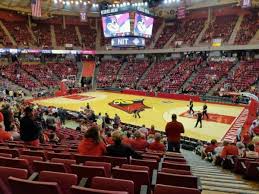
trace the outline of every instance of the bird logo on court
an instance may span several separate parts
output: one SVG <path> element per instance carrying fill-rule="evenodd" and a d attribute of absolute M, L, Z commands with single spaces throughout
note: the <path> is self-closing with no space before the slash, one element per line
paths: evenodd
<path fill-rule="evenodd" d="M 121 110 L 126 112 L 130 114 L 134 113 L 134 111 L 144 111 L 146 109 L 151 108 L 147 106 L 144 104 L 144 99 L 125 100 L 123 99 L 116 99 L 114 100 L 108 104 L 113 107 Z"/>

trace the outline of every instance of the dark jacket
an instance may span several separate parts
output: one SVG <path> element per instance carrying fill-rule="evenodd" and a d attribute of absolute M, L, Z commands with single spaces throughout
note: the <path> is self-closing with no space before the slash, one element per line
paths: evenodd
<path fill-rule="evenodd" d="M 21 140 L 26 141 L 33 141 L 39 138 L 39 137 L 41 130 L 41 129 L 37 122 L 32 120 L 31 118 L 25 116 L 25 117 L 22 118 L 20 122 L 20 132 Z"/>
<path fill-rule="evenodd" d="M 111 145 L 106 148 L 107 152 L 108 157 L 109 156 L 120 157 L 125 157 L 129 158 L 131 156 L 134 158 L 140 159 L 143 158 L 130 147 L 124 144 L 118 144 L 114 143 L 116 144 Z"/>

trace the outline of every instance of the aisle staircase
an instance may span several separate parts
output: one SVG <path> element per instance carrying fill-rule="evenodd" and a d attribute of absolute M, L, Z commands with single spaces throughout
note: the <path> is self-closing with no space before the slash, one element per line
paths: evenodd
<path fill-rule="evenodd" d="M 26 27 L 33 40 L 34 43 L 37 43 L 37 39 L 32 30 L 27 24 Z M 31 46 L 33 46 L 32 44 Z"/>
<path fill-rule="evenodd" d="M 228 42 L 228 44 L 229 44 L 233 45 L 235 41 L 237 34 L 239 30 L 244 17 L 244 15 L 240 15 L 236 23 L 232 33 Z"/>
<path fill-rule="evenodd" d="M 171 44 L 171 43 L 175 38 L 176 34 L 172 34 L 174 35 L 172 36 L 171 37 L 164 46 L 163 48 L 169 48 Z"/>
<path fill-rule="evenodd" d="M 14 39 L 5 26 L 1 20 L 0 21 L 0 27 L 2 28 L 3 32 L 4 32 L 11 42 L 13 46 L 17 46 L 17 44 L 15 40 Z"/>
<path fill-rule="evenodd" d="M 154 41 L 152 41 L 150 45 L 150 49 L 153 49 L 155 47 L 156 43 L 158 40 L 160 36 L 164 29 L 165 25 L 165 21 L 163 21 L 163 22 L 160 26 L 156 33 L 155 38 L 154 36 Z"/>
<path fill-rule="evenodd" d="M 155 64 L 157 62 L 153 61 L 142 75 L 138 81 L 136 85 L 136 87 L 138 87 L 140 83 L 140 81 L 145 79 L 147 75 L 150 70 Z"/>
<path fill-rule="evenodd" d="M 102 33 L 101 26 L 99 25 L 97 25 L 96 30 L 96 34 L 97 32 L 96 37 L 96 48 L 97 50 L 101 49 L 101 38 L 102 34 L 100 33 Z"/>
<path fill-rule="evenodd" d="M 206 32 L 209 26 L 210 22 L 209 17 L 204 24 L 204 27 L 202 31 L 201 31 L 194 44 L 194 46 L 198 46 L 201 41 L 202 38 Z"/>
<path fill-rule="evenodd" d="M 250 41 L 249 44 L 259 44 L 259 30 L 257 30 L 256 34 L 254 36 Z"/>
<path fill-rule="evenodd" d="M 75 26 L 75 30 L 79 41 L 80 45 L 82 45 L 82 37 L 78 26 Z"/>
<path fill-rule="evenodd" d="M 203 191 L 202 193 L 206 193 L 206 191 L 211 191 L 211 193 L 215 193 L 220 192 L 227 194 L 258 194 L 259 190 L 255 187 L 253 183 L 249 181 L 247 181 L 236 175 L 227 170 L 222 169 L 221 167 L 215 166 L 214 166 L 210 163 L 204 160 L 201 160 L 201 157 L 197 155 L 192 152 L 184 150 L 182 150 L 182 153 L 188 162 L 191 167 L 191 172 L 192 170 L 193 175 L 198 176 L 200 179 Z"/>
<path fill-rule="evenodd" d="M 54 27 L 54 25 L 51 25 L 50 28 L 51 35 L 51 39 L 52 47 L 57 47 L 56 38 Z"/>
<path fill-rule="evenodd" d="M 127 66 L 128 62 L 124 62 L 121 66 L 119 70 L 118 71 L 117 76 L 116 74 L 116 79 L 113 84 L 112 83 L 112 87 L 115 87 L 116 80 L 118 79 L 118 77 L 122 72 L 126 66 Z"/>

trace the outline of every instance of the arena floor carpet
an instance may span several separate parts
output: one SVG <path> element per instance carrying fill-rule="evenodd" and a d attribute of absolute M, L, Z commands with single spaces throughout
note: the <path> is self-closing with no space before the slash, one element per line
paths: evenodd
<path fill-rule="evenodd" d="M 236 106 L 207 103 L 208 108 L 209 118 L 204 120 L 202 128 L 194 128 L 196 122 L 196 118 L 189 115 L 188 110 L 188 101 L 150 97 L 131 95 L 100 91 L 95 92 L 90 92 L 67 96 L 61 97 L 57 97 L 34 101 L 36 103 L 46 106 L 62 107 L 69 110 L 78 111 L 88 103 L 95 111 L 97 115 L 100 111 L 103 115 L 107 112 L 112 119 L 116 112 L 121 118 L 123 122 L 141 126 L 143 124 L 149 127 L 152 123 L 158 131 L 164 131 L 166 123 L 171 120 L 171 115 L 175 112 L 178 116 L 178 120 L 184 124 L 185 130 L 185 135 L 187 136 L 204 140 L 210 140 L 213 138 L 220 140 L 228 130 L 233 122 L 239 115 L 242 111 L 244 107 Z M 197 111 L 201 110 L 204 103 L 194 102 L 194 110 Z M 132 112 L 137 109 L 143 109 L 140 113 L 141 118 L 134 118 Z"/>

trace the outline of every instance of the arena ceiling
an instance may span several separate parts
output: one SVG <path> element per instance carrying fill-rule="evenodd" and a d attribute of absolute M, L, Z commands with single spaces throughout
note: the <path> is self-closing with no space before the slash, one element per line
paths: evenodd
<path fill-rule="evenodd" d="M 42 8 L 42 13 L 43 17 L 49 17 L 49 16 L 54 14 L 63 15 L 69 15 L 78 14 L 79 10 L 78 9 L 70 8 L 57 8 L 57 6 L 54 2 L 58 0 L 41 0 Z M 19 13 L 26 14 L 26 15 L 31 13 L 31 0 L 0 0 L 0 9 L 5 9 L 18 11 Z M 225 4 L 238 3 L 239 0 L 186 0 L 187 4 L 188 3 L 187 7 L 194 7 L 194 9 L 199 8 L 199 4 L 201 7 L 215 6 L 220 4 L 224 5 Z M 155 5 L 163 9 L 169 8 L 177 5 L 176 1 L 177 2 L 181 1 L 179 0 L 143 0 L 149 2 L 149 4 Z M 124 0 L 62 0 L 65 1 L 70 1 L 74 2 L 76 1 L 81 2 L 85 2 L 93 4 L 94 3 L 108 3 L 112 4 L 116 3 L 120 3 L 127 2 Z M 142 0 L 129 0 L 131 3 L 142 2 L 144 1 Z M 166 2 L 170 2 L 168 1 L 172 2 L 169 4 L 164 3 Z M 88 13 L 92 12 L 90 9 Z"/>

